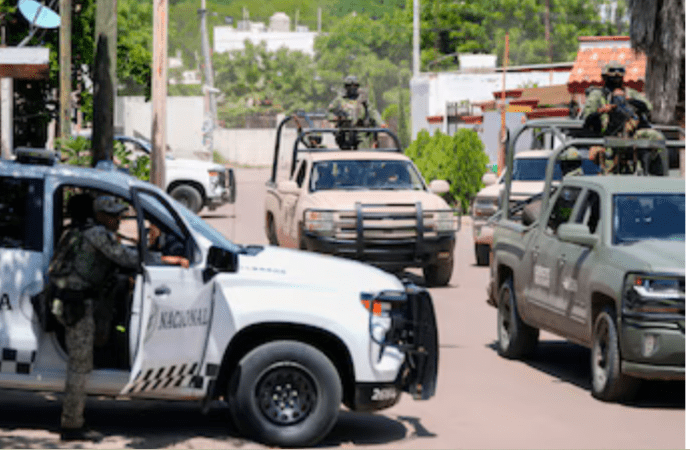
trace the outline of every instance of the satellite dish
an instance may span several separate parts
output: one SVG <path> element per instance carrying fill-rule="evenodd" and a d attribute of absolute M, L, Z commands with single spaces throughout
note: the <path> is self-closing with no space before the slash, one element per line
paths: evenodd
<path fill-rule="evenodd" d="M 19 0 L 18 8 L 21 13 L 31 24 L 33 26 L 40 28 L 52 29 L 60 27 L 60 16 L 50 8 L 35 0 Z"/>

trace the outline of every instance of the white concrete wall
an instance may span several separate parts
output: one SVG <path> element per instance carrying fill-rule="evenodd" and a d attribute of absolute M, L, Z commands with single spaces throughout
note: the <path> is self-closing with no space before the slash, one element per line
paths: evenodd
<path fill-rule="evenodd" d="M 203 150 L 203 136 L 202 129 L 204 114 L 204 98 L 200 96 L 196 97 L 168 97 L 166 107 L 166 140 L 175 155 L 189 155 Z M 152 129 L 152 102 L 146 102 L 144 96 L 132 96 L 128 97 L 118 97 L 116 104 L 115 127 L 121 127 L 124 135 L 142 137 L 150 140 Z"/>
<path fill-rule="evenodd" d="M 213 53 L 228 52 L 234 50 L 243 50 L 245 46 L 244 43 L 247 39 L 255 45 L 265 42 L 268 50 L 274 52 L 281 48 L 286 48 L 292 50 L 297 50 L 312 56 L 314 55 L 314 40 L 318 33 L 314 32 L 267 31 L 263 32 L 243 31 L 239 31 L 230 26 L 215 26 L 213 33 Z"/>
<path fill-rule="evenodd" d="M 474 102 L 480 102 L 494 100 L 493 93 L 502 89 L 502 73 L 470 73 L 448 72 L 446 73 L 423 73 L 411 79 L 410 83 L 411 91 L 412 133 L 413 139 L 421 129 L 430 129 L 426 120 L 427 116 L 446 116 L 446 103 L 467 100 Z M 507 72 L 506 77 L 506 89 L 508 90 L 535 83 L 541 87 L 546 86 L 567 84 L 570 71 L 556 72 L 539 71 L 535 70 L 527 72 Z"/>
<path fill-rule="evenodd" d="M 239 165 L 258 166 L 271 166 L 273 161 L 276 135 L 276 129 L 216 129 L 214 133 L 214 149 L 227 160 Z M 296 138 L 296 129 L 283 129 L 280 153 L 288 155 Z"/>

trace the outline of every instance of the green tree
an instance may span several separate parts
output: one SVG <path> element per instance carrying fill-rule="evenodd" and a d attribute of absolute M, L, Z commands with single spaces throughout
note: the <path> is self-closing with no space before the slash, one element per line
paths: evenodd
<path fill-rule="evenodd" d="M 255 45 L 246 40 L 244 50 L 214 55 L 213 62 L 216 74 L 215 79 L 216 87 L 221 90 L 225 98 L 219 105 L 218 118 L 229 124 L 237 125 L 240 118 L 244 115 L 265 112 L 292 112 L 299 109 L 309 111 L 323 107 L 328 101 L 328 93 L 323 83 L 319 80 L 315 63 L 307 54 L 282 48 L 276 52 L 268 52 L 265 43 Z"/>
<path fill-rule="evenodd" d="M 15 144 L 42 147 L 47 139 L 46 126 L 51 120 L 57 117 L 57 100 L 53 92 L 59 85 L 59 33 L 55 30 L 45 30 L 36 34 L 26 45 L 31 46 L 42 45 L 49 49 L 49 78 L 45 80 L 15 80 L 15 93 L 24 100 L 15 104 Z M 151 5 L 137 0 L 119 0 L 118 6 L 117 77 L 120 82 L 132 87 L 137 87 L 143 93 L 150 92 L 150 80 L 152 21 Z M 91 78 L 95 53 L 94 31 L 95 27 L 95 0 L 73 0 L 72 29 L 72 82 L 74 90 L 83 92 L 80 104 L 87 120 L 92 117 L 92 99 L 84 83 L 87 77 Z M 3 2 L 0 6 L 0 12 L 6 32 L 8 46 L 15 46 L 26 37 L 29 23 L 17 10 Z"/>
<path fill-rule="evenodd" d="M 385 111 L 391 104 L 398 103 L 399 98 L 398 91 L 400 85 L 407 91 L 411 74 L 410 66 L 411 46 L 411 27 L 406 22 L 404 11 L 396 9 L 392 15 L 386 14 L 383 18 L 375 20 L 361 15 L 347 15 L 335 23 L 328 34 L 317 37 L 315 44 L 315 59 L 318 69 L 318 74 L 331 92 L 331 99 L 341 91 L 343 79 L 348 75 L 357 75 L 361 85 L 369 91 L 370 105 L 381 111 Z"/>
<path fill-rule="evenodd" d="M 425 129 L 419 133 L 416 140 L 408 147 L 406 153 L 416 164 L 428 183 L 434 179 L 442 179 L 448 181 L 450 185 L 449 200 L 461 207 L 462 211 L 468 211 L 471 200 L 482 187 L 481 179 L 486 170 L 489 159 L 484 150 L 484 146 L 475 131 L 467 129 L 459 129 L 454 136 L 446 135 L 437 130 L 432 137 Z"/>

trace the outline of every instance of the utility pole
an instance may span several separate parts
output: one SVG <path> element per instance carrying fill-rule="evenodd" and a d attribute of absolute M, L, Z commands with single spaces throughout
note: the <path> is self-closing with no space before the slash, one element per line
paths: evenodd
<path fill-rule="evenodd" d="M 153 53 L 152 76 L 152 105 L 153 109 L 151 174 L 150 182 L 164 189 L 165 181 L 166 126 L 167 77 L 167 42 L 168 20 L 168 0 L 154 0 L 153 22 Z"/>
<path fill-rule="evenodd" d="M 72 0 L 60 0 L 60 36 L 59 40 L 60 56 L 60 79 L 59 84 L 60 90 L 59 113 L 60 131 L 59 136 L 64 139 L 71 136 L 71 103 L 70 99 L 71 87 L 71 28 Z"/>
<path fill-rule="evenodd" d="M 551 42 L 550 37 L 550 0 L 545 0 L 545 38 L 547 46 L 548 56 L 549 63 L 553 63 L 553 58 Z"/>
<path fill-rule="evenodd" d="M 113 123 L 114 112 L 113 103 L 113 88 L 111 76 L 110 59 L 108 52 L 109 47 L 113 47 L 105 33 L 101 33 L 97 39 L 97 47 L 95 56 L 93 112 L 92 153 L 93 151 L 92 165 L 96 166 L 99 161 L 112 161 L 114 136 Z"/>
<path fill-rule="evenodd" d="M 117 85 L 116 69 L 117 65 L 117 0 L 96 0 L 96 14 L 95 35 L 97 39 L 102 33 L 106 36 L 107 48 L 106 50 L 109 61 L 109 70 L 113 91 L 113 102 L 116 97 Z"/>
<path fill-rule="evenodd" d="M 413 77 L 419 76 L 420 70 L 420 34 L 419 1 L 421 0 L 413 0 Z"/>
<path fill-rule="evenodd" d="M 322 11 L 321 7 L 318 7 L 317 10 L 317 31 L 320 35 L 321 34 L 322 20 Z"/>
<path fill-rule="evenodd" d="M 216 101 L 215 94 L 217 90 L 214 87 L 214 82 L 211 57 L 208 38 L 206 19 L 207 15 L 206 4 L 206 0 L 201 0 L 201 8 L 199 11 L 201 18 L 201 27 L 202 51 L 204 59 L 204 84 L 203 89 L 206 100 L 207 107 L 203 126 L 204 142 L 204 146 L 209 155 L 213 156 L 213 136 L 216 120 Z"/>
<path fill-rule="evenodd" d="M 501 130 L 499 147 L 499 151 L 497 159 L 497 175 L 500 175 L 503 171 L 505 166 L 506 152 L 508 144 L 506 129 L 506 74 L 509 57 L 509 36 L 506 32 L 505 39 L 505 45 L 504 62 L 502 82 L 502 94 L 501 117 Z"/>

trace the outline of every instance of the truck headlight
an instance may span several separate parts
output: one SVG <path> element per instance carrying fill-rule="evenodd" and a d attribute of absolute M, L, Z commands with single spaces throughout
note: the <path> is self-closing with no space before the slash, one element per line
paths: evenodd
<path fill-rule="evenodd" d="M 472 214 L 473 218 L 486 218 L 490 217 L 495 214 L 498 210 L 499 198 L 486 198 L 480 197 L 475 199 L 473 203 Z"/>
<path fill-rule="evenodd" d="M 334 213 L 329 211 L 309 210 L 305 212 L 304 229 L 307 231 L 313 232 L 324 235 L 332 235 L 335 229 L 334 218 Z"/>
<path fill-rule="evenodd" d="M 675 276 L 644 274 L 628 274 L 625 278 L 623 311 L 627 313 L 662 315 L 684 315 L 685 305 L 685 281 L 683 277 Z"/>
<path fill-rule="evenodd" d="M 458 223 L 457 218 L 452 210 L 448 210 L 446 211 L 436 211 L 432 213 L 431 220 L 428 224 L 432 230 L 439 232 L 453 231 L 457 230 L 457 225 Z"/>
<path fill-rule="evenodd" d="M 209 170 L 208 172 L 211 186 L 217 186 L 219 183 L 219 172 L 215 170 Z"/>

